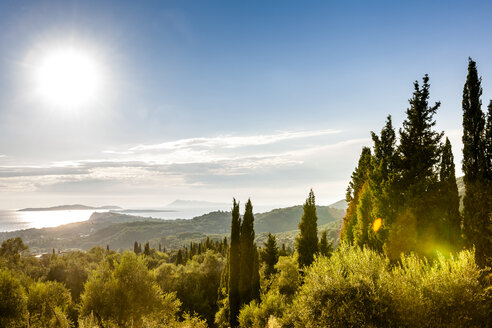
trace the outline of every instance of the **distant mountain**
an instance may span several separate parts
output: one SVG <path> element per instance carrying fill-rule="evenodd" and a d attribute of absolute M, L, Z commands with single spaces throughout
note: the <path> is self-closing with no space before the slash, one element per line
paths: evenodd
<path fill-rule="evenodd" d="M 342 199 L 332 204 L 328 205 L 329 207 L 344 210 L 345 212 L 346 208 L 347 210 L 348 204 L 345 199 Z"/>
<path fill-rule="evenodd" d="M 72 210 L 117 210 L 121 209 L 120 207 L 116 206 L 107 206 L 95 207 L 77 204 L 73 204 L 75 205 L 63 205 L 50 207 L 38 208 L 26 208 L 18 210 L 19 212 L 30 211 L 53 211 Z"/>
<path fill-rule="evenodd" d="M 165 248 L 177 248 L 188 244 L 192 241 L 196 242 L 202 240 L 208 236 L 214 239 L 221 239 L 230 235 L 231 213 L 226 211 L 216 211 L 188 220 L 165 220 L 149 218 L 112 212 L 93 213 L 88 221 L 73 223 L 52 228 L 30 229 L 11 232 L 0 233 L 0 241 L 15 237 L 21 237 L 28 246 L 32 252 L 48 252 L 53 248 L 62 250 L 75 249 L 85 250 L 98 245 L 103 246 L 108 245 L 113 249 L 128 249 L 132 247 L 135 241 L 142 242 L 150 241 L 152 247 L 157 247 L 159 243 Z M 298 224 L 302 215 L 302 206 L 294 206 L 255 214 L 255 230 L 260 242 L 268 232 L 274 233 L 285 243 L 292 245 L 297 234 Z M 344 211 L 323 206 L 317 207 L 318 226 L 329 225 L 329 234 L 330 238 L 336 238 L 340 220 L 344 216 Z"/>
<path fill-rule="evenodd" d="M 231 207 L 231 205 L 226 203 L 210 202 L 206 201 L 190 200 L 183 200 L 177 199 L 171 203 L 166 206 L 166 208 L 192 208 L 211 207 L 222 208 L 227 207 L 225 208 Z"/>

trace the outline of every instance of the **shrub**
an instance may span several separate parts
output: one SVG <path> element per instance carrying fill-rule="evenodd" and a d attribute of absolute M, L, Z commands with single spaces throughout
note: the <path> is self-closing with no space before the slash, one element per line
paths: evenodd
<path fill-rule="evenodd" d="M 481 327 L 487 323 L 490 300 L 484 288 L 479 282 L 481 271 L 475 263 L 473 251 L 464 251 L 458 254 L 456 258 L 447 258 L 440 256 L 431 263 L 414 255 L 402 256 L 398 264 L 392 267 L 386 257 L 371 250 L 341 245 L 331 258 L 320 257 L 306 271 L 304 283 L 294 300 L 292 310 L 284 319 L 284 323 L 299 327 L 444 327 Z"/>

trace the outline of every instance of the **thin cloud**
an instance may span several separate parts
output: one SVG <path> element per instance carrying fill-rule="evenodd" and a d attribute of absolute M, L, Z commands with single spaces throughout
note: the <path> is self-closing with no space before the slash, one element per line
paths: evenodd
<path fill-rule="evenodd" d="M 290 131 L 267 135 L 245 136 L 232 136 L 228 135 L 208 138 L 191 138 L 149 145 L 139 145 L 129 149 L 129 151 L 171 150 L 197 147 L 208 148 L 237 148 L 241 147 L 266 145 L 288 140 L 324 136 L 330 134 L 336 134 L 342 132 L 341 130 L 317 130 L 313 131 Z"/>

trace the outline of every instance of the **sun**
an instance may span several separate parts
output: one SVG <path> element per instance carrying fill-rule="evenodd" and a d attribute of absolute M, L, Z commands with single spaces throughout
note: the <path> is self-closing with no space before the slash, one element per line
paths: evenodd
<path fill-rule="evenodd" d="M 54 49 L 48 51 L 40 58 L 35 70 L 35 82 L 37 94 L 49 105 L 65 108 L 74 108 L 89 105 L 97 100 L 101 89 L 102 75 L 101 70 L 98 66 L 96 59 L 90 53 L 83 50 L 72 47 Z"/>

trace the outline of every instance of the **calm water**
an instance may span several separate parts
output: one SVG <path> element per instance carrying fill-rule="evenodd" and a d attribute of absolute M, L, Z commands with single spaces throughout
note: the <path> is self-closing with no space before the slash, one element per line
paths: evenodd
<path fill-rule="evenodd" d="M 94 211 L 95 210 L 78 210 L 56 211 L 36 211 L 18 212 L 14 210 L 0 210 L 0 232 L 10 231 L 33 228 L 54 227 L 59 225 L 87 220 Z M 107 210 L 98 210 L 98 212 L 104 212 Z"/>
<path fill-rule="evenodd" d="M 107 212 L 107 210 L 74 210 L 52 211 L 35 211 L 19 212 L 15 210 L 0 210 L 0 232 L 12 231 L 32 228 L 55 227 L 64 224 L 88 220 L 94 212 Z M 165 220 L 182 219 L 190 219 L 217 210 L 230 211 L 230 206 L 225 206 L 221 208 L 212 207 L 190 208 L 175 208 L 171 211 L 167 210 L 149 212 L 144 210 L 137 211 L 133 210 L 130 213 L 123 211 L 119 213 L 136 216 L 157 218 Z M 269 210 L 273 208 L 272 206 L 261 206 L 255 208 L 255 212 L 261 212 Z"/>

